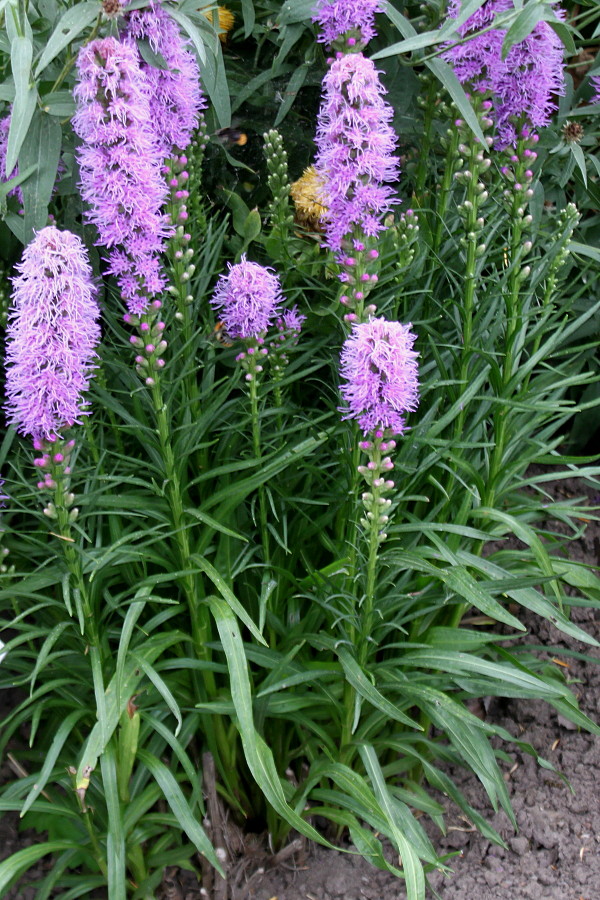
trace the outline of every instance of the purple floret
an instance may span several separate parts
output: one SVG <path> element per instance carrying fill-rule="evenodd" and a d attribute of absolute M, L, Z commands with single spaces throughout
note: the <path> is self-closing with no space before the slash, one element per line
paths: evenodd
<path fill-rule="evenodd" d="M 243 254 L 240 264 L 229 265 L 229 273 L 220 276 L 210 303 L 219 313 L 227 333 L 234 339 L 247 339 L 260 337 L 266 332 L 279 309 L 282 298 L 281 289 L 278 277 L 269 269 L 248 261 Z"/>
<path fill-rule="evenodd" d="M 548 124 L 551 114 L 556 108 L 553 96 L 564 94 L 563 57 L 563 46 L 559 37 L 547 22 L 541 20 L 524 40 L 512 46 L 505 59 L 502 59 L 502 46 L 507 29 L 492 29 L 469 40 L 464 44 L 447 50 L 443 56 L 452 65 L 459 80 L 479 92 L 492 94 L 494 102 L 493 114 L 498 132 L 497 146 L 501 148 L 516 142 L 517 137 L 516 122 L 538 129 Z M 512 0 L 489 0 L 457 30 L 464 37 L 493 23 L 496 15 L 513 9 Z M 451 0 L 449 16 L 454 19 L 461 10 L 460 0 Z M 557 20 L 564 19 L 564 12 L 559 8 L 555 10 Z"/>
<path fill-rule="evenodd" d="M 207 106 L 201 90 L 199 71 L 195 56 L 189 48 L 189 42 L 182 37 L 178 26 L 159 1 L 152 0 L 148 6 L 127 15 L 127 36 L 132 39 L 147 40 L 153 52 L 162 56 L 168 69 L 161 69 L 142 61 L 141 67 L 149 88 L 151 120 L 164 157 L 170 156 L 178 149 L 183 150 L 189 145 L 198 123 L 199 112 Z"/>
<path fill-rule="evenodd" d="M 84 246 L 77 235 L 49 226 L 40 231 L 25 249 L 21 263 L 16 266 L 19 273 L 13 280 L 13 304 L 9 312 L 6 336 L 6 409 L 8 424 L 14 424 L 20 433 L 31 435 L 35 439 L 51 439 L 86 415 L 83 397 L 94 369 L 95 349 L 100 339 L 99 312 L 91 269 Z"/>
<path fill-rule="evenodd" d="M 390 124 L 394 109 L 382 98 L 385 91 L 372 61 L 358 53 L 344 56 L 334 61 L 324 80 L 324 93 L 318 119 L 316 142 L 317 148 L 316 167 L 323 186 L 323 202 L 328 211 L 324 219 L 328 247 L 335 252 L 340 252 L 345 237 L 352 237 L 356 230 L 373 237 L 383 228 L 381 218 L 392 209 L 394 190 L 388 183 L 397 181 L 399 170 L 398 158 L 392 154 L 396 147 L 396 136 Z"/>
<path fill-rule="evenodd" d="M 110 37 L 96 40 L 81 48 L 77 61 L 79 80 L 74 92 L 78 107 L 72 125 L 83 142 L 77 153 L 81 176 L 81 193 L 89 208 L 85 218 L 98 228 L 99 243 L 112 250 L 109 256 L 109 272 L 115 275 L 131 313 L 141 314 L 148 305 L 150 298 L 164 290 L 166 282 L 159 260 L 166 238 L 171 232 L 166 215 L 161 211 L 167 195 L 167 189 L 161 174 L 162 153 L 152 131 L 148 87 L 140 70 L 138 53 L 134 47 Z"/>
<path fill-rule="evenodd" d="M 402 434 L 406 427 L 403 413 L 416 409 L 418 402 L 418 390 L 417 353 L 412 349 L 416 336 L 411 330 L 411 326 L 379 318 L 372 318 L 368 322 L 355 324 L 342 349 L 340 375 L 347 382 L 339 389 L 349 408 L 341 408 L 345 419 L 356 419 L 365 435 L 369 435 L 377 430 L 388 430 L 395 434 Z"/>
<path fill-rule="evenodd" d="M 312 18 L 313 22 L 317 22 L 321 30 L 316 40 L 330 45 L 343 38 L 354 40 L 364 46 L 377 34 L 374 25 L 374 14 L 382 11 L 380 0 L 318 0 Z"/>
<path fill-rule="evenodd" d="M 592 76 L 590 80 L 592 86 L 594 90 L 594 94 L 592 97 L 590 102 L 593 104 L 600 103 L 600 76 Z"/>

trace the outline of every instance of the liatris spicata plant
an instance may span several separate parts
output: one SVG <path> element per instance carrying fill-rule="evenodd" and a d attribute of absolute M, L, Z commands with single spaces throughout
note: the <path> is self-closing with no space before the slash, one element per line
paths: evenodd
<path fill-rule="evenodd" d="M 29 435 L 38 440 L 54 441 L 65 429 L 81 421 L 81 417 L 89 413 L 83 397 L 95 368 L 96 348 L 100 338 L 99 315 L 91 269 L 85 249 L 78 236 L 49 225 L 40 231 L 25 249 L 21 263 L 17 265 L 18 275 L 13 279 L 14 293 L 7 326 L 6 375 L 6 410 L 9 423 L 14 424 L 20 433 Z"/>
<path fill-rule="evenodd" d="M 321 29 L 317 40 L 331 46 L 338 51 L 345 51 L 356 52 L 362 50 L 375 35 L 374 19 L 375 13 L 382 11 L 380 0 L 319 0 L 315 8 L 312 18 L 313 22 L 317 22 Z"/>
<path fill-rule="evenodd" d="M 554 97 L 565 93 L 563 70 L 563 45 L 557 34 L 547 22 L 539 21 L 530 34 L 520 42 L 512 46 L 504 58 L 501 52 L 507 29 L 492 29 L 446 51 L 444 56 L 452 65 L 459 80 L 480 93 L 490 94 L 493 99 L 493 115 L 497 131 L 496 145 L 499 149 L 515 143 L 521 126 L 525 125 L 536 130 L 548 124 L 551 114 L 556 108 Z M 473 32 L 492 25 L 497 14 L 513 9 L 512 0 L 488 0 L 485 4 L 458 29 L 459 35 L 466 37 Z M 448 16 L 455 19 L 461 10 L 461 0 L 451 0 Z M 564 18 L 564 12 L 559 7 L 555 11 L 557 20 Z"/>
<path fill-rule="evenodd" d="M 177 24 L 159 0 L 152 0 L 148 6 L 127 14 L 127 37 L 136 40 L 147 41 L 153 53 L 161 55 L 165 62 L 165 69 L 142 62 L 141 67 L 149 91 L 150 120 L 163 156 L 169 158 L 178 148 L 181 152 L 190 144 L 194 131 L 197 127 L 200 110 L 207 106 L 201 90 L 198 65 L 188 42 L 182 36 Z"/>
<path fill-rule="evenodd" d="M 416 336 L 411 330 L 411 326 L 379 318 L 371 318 L 366 322 L 354 324 L 351 333 L 344 343 L 341 355 L 340 374 L 345 382 L 339 389 L 348 408 L 340 408 L 345 418 L 357 420 L 365 438 L 358 447 L 368 455 L 367 465 L 358 465 L 358 473 L 365 479 L 367 490 L 361 495 L 364 514 L 360 521 L 368 543 L 368 555 L 365 592 L 362 604 L 362 623 L 358 654 L 363 665 L 367 655 L 367 643 L 371 635 L 376 584 L 378 551 L 381 544 L 387 537 L 386 527 L 389 521 L 392 501 L 387 495 L 394 489 L 396 483 L 388 477 L 394 467 L 388 452 L 396 448 L 394 436 L 401 435 L 406 431 L 405 413 L 416 409 L 418 402 L 418 388 L 417 353 L 412 349 Z"/>
<path fill-rule="evenodd" d="M 345 316 L 350 323 L 374 312 L 374 307 L 364 305 L 366 298 L 378 277 L 371 267 L 379 255 L 373 240 L 384 227 L 382 220 L 394 204 L 392 183 L 398 179 L 398 158 L 392 154 L 396 145 L 396 136 L 390 124 L 394 109 L 382 98 L 385 91 L 372 61 L 357 53 L 336 59 L 324 79 L 324 95 L 319 114 L 316 141 L 317 147 L 316 168 L 323 185 L 323 201 L 328 210 L 324 220 L 327 247 L 334 252 L 341 267 L 340 279 L 347 288 L 340 301 L 350 311 Z"/>
<path fill-rule="evenodd" d="M 220 276 L 211 301 L 213 308 L 219 312 L 227 333 L 234 339 L 248 341 L 261 341 L 278 311 L 282 300 L 281 289 L 278 277 L 268 268 L 247 260 L 244 253 L 240 262 L 234 265 L 229 264 L 229 273 Z"/>
<path fill-rule="evenodd" d="M 98 243 L 110 249 L 108 271 L 116 276 L 122 294 L 131 314 L 140 315 L 146 310 L 152 297 L 162 292 L 166 283 L 160 260 L 166 237 L 170 232 L 166 216 L 161 212 L 167 193 L 160 169 L 161 151 L 153 135 L 148 90 L 140 69 L 137 51 L 132 46 L 110 37 L 93 41 L 80 50 L 77 61 L 79 80 L 74 92 L 78 107 L 72 125 L 83 143 L 77 154 L 81 175 L 81 194 L 90 207 L 85 218 L 97 227 L 99 235 Z"/>

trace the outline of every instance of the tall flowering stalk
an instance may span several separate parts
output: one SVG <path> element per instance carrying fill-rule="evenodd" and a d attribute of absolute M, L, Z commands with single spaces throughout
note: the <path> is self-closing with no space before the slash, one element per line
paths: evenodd
<path fill-rule="evenodd" d="M 82 633 L 87 629 L 92 637 L 96 634 L 79 558 L 71 539 L 71 524 L 77 516 L 77 509 L 73 507 L 74 495 L 69 489 L 70 459 L 75 441 L 65 438 L 64 432 L 90 412 L 84 397 L 96 365 L 96 348 L 100 339 L 99 312 L 91 269 L 84 246 L 77 235 L 49 226 L 40 231 L 25 249 L 21 263 L 17 265 L 18 274 L 13 280 L 13 304 L 9 312 L 6 355 L 6 418 L 22 434 L 30 435 L 39 454 L 34 463 L 40 473 L 39 490 L 51 490 L 53 498 L 44 509 L 44 513 L 58 525 L 67 564 L 76 584 L 77 610 Z"/>
<path fill-rule="evenodd" d="M 372 318 L 366 322 L 355 324 L 342 349 L 340 371 L 343 382 L 340 392 L 347 405 L 341 409 L 345 419 L 355 420 L 364 434 L 358 448 L 367 455 L 367 463 L 358 466 L 358 472 L 366 483 L 366 489 L 362 494 L 363 515 L 360 521 L 367 543 L 367 565 L 365 589 L 360 609 L 360 627 L 357 646 L 358 661 L 363 667 L 366 663 L 373 625 L 379 549 L 385 539 L 392 501 L 389 496 L 395 485 L 389 476 L 394 467 L 389 452 L 396 448 L 394 437 L 406 431 L 405 414 L 417 408 L 418 400 L 417 353 L 412 349 L 416 337 L 410 326 L 380 318 Z M 355 707 L 354 689 L 346 683 L 344 698 L 345 720 L 342 744 L 350 747 Z M 352 625 L 349 638 L 354 642 L 356 636 Z M 353 544 L 350 549 L 351 557 L 355 552 Z M 356 563 L 351 559 L 351 571 Z"/>
<path fill-rule="evenodd" d="M 524 124 L 535 131 L 548 124 L 551 114 L 556 108 L 554 97 L 565 93 L 563 70 L 563 46 L 559 37 L 547 22 L 541 20 L 524 40 L 512 46 L 504 59 L 502 55 L 502 46 L 507 30 L 492 28 L 446 51 L 444 56 L 452 65 L 459 80 L 478 92 L 490 95 L 493 99 L 493 115 L 497 131 L 496 145 L 499 149 L 516 143 L 520 129 Z M 512 0 L 489 0 L 457 30 L 463 37 L 494 24 L 497 14 L 514 9 Z M 449 18 L 456 18 L 461 8 L 461 0 L 450 0 Z M 555 11 L 557 20 L 564 19 L 564 12 L 559 7 Z"/>
<path fill-rule="evenodd" d="M 323 204 L 327 209 L 324 224 L 327 246 L 335 255 L 342 270 L 339 277 L 345 287 L 340 302 L 350 311 L 344 316 L 348 322 L 360 321 L 374 312 L 375 308 L 365 303 L 368 294 L 377 280 L 375 238 L 384 227 L 382 220 L 395 203 L 392 183 L 398 179 L 399 163 L 395 155 L 396 137 L 391 125 L 394 109 L 382 98 L 385 91 L 373 62 L 359 53 L 339 57 L 333 62 L 323 82 L 323 99 L 319 113 L 316 140 L 317 147 L 316 168 L 323 186 Z"/>
<path fill-rule="evenodd" d="M 167 196 L 167 189 L 160 172 L 161 151 L 152 131 L 149 89 L 140 69 L 136 48 L 111 37 L 95 40 L 80 49 L 77 61 L 79 80 L 74 92 L 78 107 L 72 124 L 82 143 L 77 154 L 81 175 L 81 193 L 89 208 L 85 218 L 98 228 L 98 242 L 110 250 L 108 271 L 116 276 L 122 294 L 132 315 L 141 315 L 146 311 L 152 298 L 164 290 L 166 282 L 159 258 L 171 229 L 162 208 Z"/>
<path fill-rule="evenodd" d="M 268 350 L 265 344 L 265 334 L 280 310 L 282 295 L 279 279 L 271 270 L 249 261 L 243 254 L 240 263 L 229 265 L 229 273 L 220 276 L 210 303 L 220 315 L 225 332 L 233 339 L 242 341 L 246 348 L 237 355 L 236 361 L 240 362 L 244 371 L 250 399 L 254 456 L 257 462 L 261 459 L 261 434 L 258 404 L 258 384 Z M 269 537 L 267 523 L 267 509 L 265 493 L 261 485 L 259 497 L 264 559 L 269 560 Z"/>

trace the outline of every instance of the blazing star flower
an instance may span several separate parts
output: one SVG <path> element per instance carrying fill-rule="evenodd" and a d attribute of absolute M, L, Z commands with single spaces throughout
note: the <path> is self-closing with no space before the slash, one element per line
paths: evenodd
<path fill-rule="evenodd" d="M 5 508 L 6 504 L 5 501 L 9 499 L 8 495 L 3 493 L 3 489 L 5 482 L 0 476 L 0 508 Z"/>
<path fill-rule="evenodd" d="M 21 263 L 17 265 L 18 274 L 13 280 L 13 301 L 7 326 L 6 371 L 6 411 L 9 424 L 15 424 L 19 433 L 31 435 L 36 440 L 52 439 L 65 428 L 81 421 L 81 416 L 89 414 L 81 395 L 87 390 L 94 368 L 95 350 L 100 338 L 99 315 L 91 269 L 84 246 L 77 235 L 49 226 L 40 231 L 25 249 Z"/>
<path fill-rule="evenodd" d="M 342 396 L 348 405 L 348 409 L 340 408 L 345 414 L 344 419 L 356 419 L 366 436 L 378 430 L 388 430 L 394 434 L 402 434 L 405 429 L 404 413 L 416 409 L 418 401 L 417 353 L 412 350 L 416 335 L 410 331 L 411 326 L 379 318 L 372 318 L 367 322 L 355 324 L 342 349 L 340 373 L 345 382 L 340 388 Z"/>
<path fill-rule="evenodd" d="M 298 334 L 301 332 L 303 324 L 306 320 L 306 315 L 299 313 L 297 305 L 293 307 L 284 310 L 278 322 L 280 321 L 283 330 L 291 334 Z"/>
<path fill-rule="evenodd" d="M 153 133 L 147 85 L 140 70 L 137 51 L 131 46 L 110 37 L 91 41 L 79 51 L 77 63 L 80 79 L 74 92 L 78 108 L 73 120 L 74 129 L 83 142 L 78 151 L 82 196 L 90 208 L 85 218 L 99 229 L 99 243 L 114 250 L 109 257 L 109 272 L 115 275 L 131 313 L 140 314 L 147 308 L 150 298 L 164 289 L 166 281 L 161 269 L 159 255 L 170 232 L 166 217 L 161 211 L 168 192 L 160 171 L 162 156 Z"/>
<path fill-rule="evenodd" d="M 600 103 L 600 76 L 593 76 L 590 80 L 592 86 L 594 90 L 594 94 L 592 97 L 590 102 L 593 104 Z"/>
<path fill-rule="evenodd" d="M 234 339 L 259 338 L 269 327 L 272 320 L 277 313 L 282 299 L 281 289 L 278 277 L 269 269 L 248 261 L 243 254 L 240 263 L 233 265 L 229 264 L 229 274 L 220 276 L 210 304 L 219 311 L 226 333 Z"/>
<path fill-rule="evenodd" d="M 492 94 L 494 99 L 493 115 L 498 131 L 497 147 L 501 148 L 516 142 L 517 134 L 514 120 L 538 129 L 548 124 L 551 113 L 557 108 L 552 96 L 564 94 L 563 59 L 563 46 L 557 34 L 547 22 L 540 21 L 524 40 L 512 46 L 506 58 L 502 60 L 502 44 L 506 33 L 506 29 L 493 29 L 445 52 L 444 58 L 452 64 L 458 79 L 479 92 Z M 464 37 L 475 31 L 493 24 L 496 15 L 514 8 L 511 0 L 489 0 L 457 30 Z M 449 16 L 455 19 L 461 8 L 460 0 L 451 0 Z M 564 19 L 564 13 L 559 7 L 554 11 L 558 20 Z"/>
<path fill-rule="evenodd" d="M 19 174 L 18 165 L 15 166 L 10 176 L 7 176 L 5 171 L 8 140 L 11 119 L 9 115 L 0 119 L 0 183 L 5 183 Z M 16 196 L 21 204 L 23 201 L 23 197 L 20 185 L 16 186 L 9 191 L 7 196 Z"/>
<path fill-rule="evenodd" d="M 143 62 L 141 68 L 149 90 L 151 123 L 164 157 L 171 156 L 176 148 L 183 150 L 191 143 L 192 135 L 198 124 L 199 111 L 207 106 L 201 91 L 199 71 L 195 56 L 189 48 L 189 42 L 182 37 L 178 25 L 158 0 L 152 0 L 148 6 L 127 15 L 127 36 L 132 39 L 147 40 L 152 51 L 162 56 L 168 68 L 161 69 Z"/>
<path fill-rule="evenodd" d="M 398 180 L 398 158 L 392 155 L 396 145 L 396 136 L 390 124 L 394 109 L 381 97 L 385 92 L 372 61 L 358 53 L 344 56 L 334 61 L 324 80 L 324 93 L 318 119 L 316 168 L 323 185 L 323 202 L 329 210 L 324 221 L 328 247 L 335 252 L 341 251 L 343 239 L 357 231 L 373 237 L 382 229 L 381 218 L 390 211 L 394 190 L 388 183 Z"/>
<path fill-rule="evenodd" d="M 380 0 L 318 0 L 311 20 L 318 23 L 321 29 L 317 40 L 327 44 L 333 44 L 341 39 L 347 47 L 353 47 L 359 44 L 362 48 L 375 36 L 374 17 L 376 12 L 382 12 Z"/>

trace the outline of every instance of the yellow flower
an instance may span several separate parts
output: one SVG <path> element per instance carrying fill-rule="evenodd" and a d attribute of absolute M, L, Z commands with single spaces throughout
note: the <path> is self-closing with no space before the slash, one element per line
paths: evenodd
<path fill-rule="evenodd" d="M 295 205 L 296 213 L 296 221 L 301 225 L 311 230 L 316 231 L 322 230 L 321 222 L 327 212 L 327 208 L 322 202 L 323 185 L 315 166 L 311 166 L 305 169 L 301 177 L 291 185 L 290 193 Z"/>
<path fill-rule="evenodd" d="M 219 38 L 223 42 L 227 41 L 227 37 L 233 26 L 234 22 L 234 15 L 228 8 L 221 6 L 217 6 L 219 34 Z M 213 8 L 207 9 L 200 8 L 200 10 L 205 17 L 213 24 L 214 6 Z"/>

